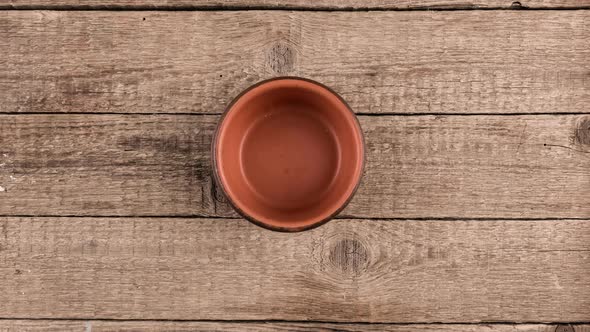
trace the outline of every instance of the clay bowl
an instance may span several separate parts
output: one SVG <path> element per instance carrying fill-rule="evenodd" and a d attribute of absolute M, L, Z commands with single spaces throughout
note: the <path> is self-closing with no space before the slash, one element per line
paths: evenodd
<path fill-rule="evenodd" d="M 354 114 L 340 96 L 322 84 L 302 78 L 283 77 L 260 82 L 241 93 L 228 107 L 218 125 L 213 142 L 212 160 L 216 181 L 236 211 L 249 220 L 263 227 L 280 231 L 299 231 L 318 226 L 335 216 L 350 201 L 360 182 L 364 161 L 364 144 L 361 128 Z"/>

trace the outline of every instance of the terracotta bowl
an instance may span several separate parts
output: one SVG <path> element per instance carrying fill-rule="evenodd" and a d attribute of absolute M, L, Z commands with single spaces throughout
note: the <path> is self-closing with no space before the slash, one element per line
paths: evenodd
<path fill-rule="evenodd" d="M 341 97 L 322 84 L 302 78 L 284 77 L 260 82 L 241 93 L 228 107 L 218 126 L 213 142 L 212 162 L 216 180 L 230 202 L 239 213 L 249 220 L 266 228 L 282 231 L 300 231 L 317 226 L 329 220 L 345 207 L 352 197 L 360 182 L 364 161 L 364 144 L 361 128 L 354 114 Z"/>

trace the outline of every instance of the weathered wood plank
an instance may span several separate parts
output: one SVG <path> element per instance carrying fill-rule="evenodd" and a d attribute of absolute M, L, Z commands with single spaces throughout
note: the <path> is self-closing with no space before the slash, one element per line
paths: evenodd
<path fill-rule="evenodd" d="M 386 12 L 188 11 L 147 12 L 109 11 L 78 12 L 34 11 L 5 11 L 0 20 L 0 112 L 202 113 L 219 114 L 234 96 L 253 83 L 266 78 L 284 75 L 304 76 L 320 81 L 332 87 L 349 102 L 355 111 L 365 113 L 588 113 L 590 106 L 590 11 L 514 11 Z"/>
<path fill-rule="evenodd" d="M 367 322 L 488 322 L 499 321 L 522 322 L 571 322 L 588 320 L 590 304 L 590 220 L 432 221 L 335 220 L 312 231 L 290 234 L 267 231 L 239 219 L 79 218 L 0 218 L 0 295 L 0 317 L 38 318 L 125 319 L 200 319 L 264 320 L 269 319 Z"/>
<path fill-rule="evenodd" d="M 374 325 L 347 323 L 283 322 L 178 322 L 154 321 L 105 321 L 47 320 L 0 320 L 0 332 L 97 332 L 108 331 L 129 332 L 134 331 L 154 332 L 158 331 L 193 332 L 271 332 L 275 331 L 292 332 L 327 332 L 331 331 L 348 332 L 356 332 L 360 331 L 373 332 L 477 332 L 485 331 L 490 332 L 556 332 L 556 327 L 562 329 L 557 332 L 590 332 L 590 325 L 578 324 L 557 325 L 553 324 L 427 324 L 413 324 L 409 325 L 397 324 L 380 324 Z"/>
<path fill-rule="evenodd" d="M 164 2 L 156 0 L 8 0 L 0 3 L 0 8 L 44 8 L 48 9 L 75 8 L 85 9 L 92 8 L 185 8 L 222 8 L 226 7 L 253 8 L 297 8 L 338 9 L 359 8 L 368 9 L 452 9 L 475 8 L 574 8 L 590 6 L 590 2 L 586 0 L 522 0 L 517 2 L 509 0 L 398 0 L 318 0 L 314 1 L 300 0 L 168 0 Z"/>
<path fill-rule="evenodd" d="M 367 147 L 367 162 L 361 187 L 343 215 L 354 217 L 401 218 L 590 218 L 590 117 L 586 115 L 529 115 L 521 116 L 360 116 Z M 169 216 L 236 216 L 212 186 L 210 160 L 210 141 L 218 116 L 158 115 L 4 115 L 0 117 L 0 215 Z"/>

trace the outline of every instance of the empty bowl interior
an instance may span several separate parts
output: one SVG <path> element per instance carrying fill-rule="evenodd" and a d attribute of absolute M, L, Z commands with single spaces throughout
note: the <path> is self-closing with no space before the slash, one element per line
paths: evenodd
<path fill-rule="evenodd" d="M 324 87 L 312 82 L 296 79 L 278 79 L 265 82 L 245 92 L 229 108 L 218 129 L 215 148 L 216 167 L 219 179 L 228 198 L 242 213 L 258 222 L 277 228 L 299 228 L 322 221 L 330 217 L 344 206 L 353 193 L 361 175 L 363 159 L 363 146 L 360 128 L 353 114 L 339 97 Z"/>

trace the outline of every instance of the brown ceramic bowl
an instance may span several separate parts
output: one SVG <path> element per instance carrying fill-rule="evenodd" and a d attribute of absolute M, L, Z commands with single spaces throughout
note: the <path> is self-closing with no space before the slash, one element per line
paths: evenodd
<path fill-rule="evenodd" d="M 247 219 L 265 228 L 282 231 L 300 231 L 317 226 L 329 220 L 345 207 L 352 197 L 360 182 L 364 161 L 364 144 L 361 128 L 354 114 L 341 97 L 322 84 L 302 78 L 282 77 L 261 82 L 249 88 L 236 97 L 228 107 L 219 124 L 213 142 L 212 160 L 216 180 L 235 209 Z"/>

